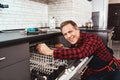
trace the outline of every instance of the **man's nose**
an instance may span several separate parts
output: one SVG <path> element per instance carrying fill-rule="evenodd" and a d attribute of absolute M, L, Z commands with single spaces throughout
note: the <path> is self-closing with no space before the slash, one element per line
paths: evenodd
<path fill-rule="evenodd" d="M 71 36 L 68 32 L 67 37 L 69 38 Z"/>

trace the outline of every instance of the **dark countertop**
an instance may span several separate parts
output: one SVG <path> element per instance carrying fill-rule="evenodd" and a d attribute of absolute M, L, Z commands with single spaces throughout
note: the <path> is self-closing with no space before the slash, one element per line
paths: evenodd
<path fill-rule="evenodd" d="M 14 31 L 4 31 L 0 33 L 0 47 L 10 45 L 17 43 L 24 42 L 33 42 L 37 40 L 42 40 L 46 39 L 46 40 L 52 37 L 54 37 L 62 34 L 61 33 L 60 31 L 49 31 L 46 33 L 42 33 L 29 35 L 25 34 L 23 30 L 16 30 Z M 90 28 L 86 28 L 80 27 L 81 32 L 82 31 L 86 31 L 99 32 L 109 32 L 113 30 L 113 28 L 109 29 L 104 29 Z"/>
<path fill-rule="evenodd" d="M 89 28 L 83 27 L 79 27 L 81 31 L 87 31 L 98 32 L 96 31 L 101 32 L 109 32 L 113 31 L 114 27 L 112 28 Z"/>
<path fill-rule="evenodd" d="M 81 31 L 89 31 L 98 32 L 96 31 L 101 32 L 109 32 L 113 31 L 114 27 L 108 28 L 101 28 L 95 27 L 91 28 L 83 27 L 79 27 Z M 57 29 L 60 29 L 60 27 L 57 27 Z"/>
<path fill-rule="evenodd" d="M 34 42 L 34 40 L 39 39 L 40 40 L 47 39 L 53 36 L 53 37 L 59 34 L 62 34 L 60 32 L 54 31 L 50 31 L 46 33 L 42 33 L 36 34 L 27 35 L 26 32 L 25 34 L 23 30 L 19 30 L 21 31 L 18 30 L 16 31 L 5 31 L 1 33 L 0 34 L 0 47 L 9 45 L 22 42 Z"/>

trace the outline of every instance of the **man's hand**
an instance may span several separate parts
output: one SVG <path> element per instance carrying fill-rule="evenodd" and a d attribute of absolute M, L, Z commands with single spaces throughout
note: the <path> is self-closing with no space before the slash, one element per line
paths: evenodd
<path fill-rule="evenodd" d="M 39 53 L 46 55 L 53 55 L 53 50 L 52 50 L 44 43 L 40 43 L 42 44 L 38 44 L 36 48 L 37 49 Z"/>

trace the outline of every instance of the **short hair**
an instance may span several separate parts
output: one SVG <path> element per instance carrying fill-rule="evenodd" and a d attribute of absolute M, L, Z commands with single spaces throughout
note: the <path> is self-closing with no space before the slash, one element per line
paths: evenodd
<path fill-rule="evenodd" d="M 68 20 L 63 22 L 62 22 L 60 26 L 61 31 L 62 29 L 62 28 L 68 24 L 71 24 L 75 29 L 77 26 L 77 25 L 74 21 L 70 20 Z"/>

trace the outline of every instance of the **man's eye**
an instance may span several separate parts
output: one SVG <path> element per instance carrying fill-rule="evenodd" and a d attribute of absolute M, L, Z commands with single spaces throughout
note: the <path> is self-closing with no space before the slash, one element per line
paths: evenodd
<path fill-rule="evenodd" d="M 67 32 L 70 33 L 72 33 L 72 31 Z"/>
<path fill-rule="evenodd" d="M 68 34 L 63 34 L 65 36 Z"/>

